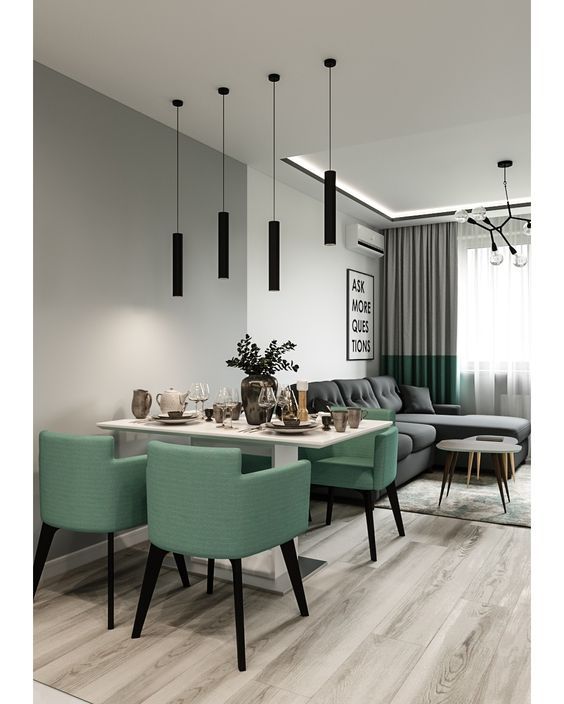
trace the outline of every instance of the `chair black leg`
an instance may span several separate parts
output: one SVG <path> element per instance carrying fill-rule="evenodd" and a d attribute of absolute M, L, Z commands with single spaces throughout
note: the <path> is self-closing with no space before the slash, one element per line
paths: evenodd
<path fill-rule="evenodd" d="M 176 564 L 181 580 L 182 584 L 184 588 L 190 587 L 190 583 L 187 569 L 184 556 L 178 553 L 173 553 Z"/>
<path fill-rule="evenodd" d="M 237 650 L 238 667 L 239 671 L 246 671 L 245 641 L 244 622 L 243 594 L 242 573 L 242 566 L 241 559 L 230 559 L 232 565 L 235 614 Z"/>
<path fill-rule="evenodd" d="M 306 599 L 297 555 L 294 542 L 295 541 L 292 540 L 280 545 L 287 570 L 290 578 L 297 603 L 302 616 L 309 616 L 308 608 Z"/>
<path fill-rule="evenodd" d="M 161 566 L 167 551 L 161 549 L 151 544 L 148 556 L 140 594 L 132 634 L 132 638 L 140 638 L 145 620 L 156 584 Z"/>
<path fill-rule="evenodd" d="M 214 575 L 215 559 L 208 559 L 207 570 L 207 593 L 212 595 L 214 586 Z"/>
<path fill-rule="evenodd" d="M 108 627 L 109 631 L 114 628 L 114 533 L 107 533 L 107 589 L 108 593 L 107 597 L 108 601 L 107 607 Z"/>
<path fill-rule="evenodd" d="M 35 596 L 44 567 L 52 542 L 55 533 L 58 529 L 43 522 L 35 554 L 33 570 L 33 595 Z"/>
<path fill-rule="evenodd" d="M 330 486 L 328 488 L 327 498 L 326 517 L 325 522 L 327 526 L 331 525 L 332 519 L 332 515 L 334 500 L 334 487 Z"/>
<path fill-rule="evenodd" d="M 362 491 L 365 507 L 366 520 L 370 551 L 370 556 L 372 561 L 377 561 L 376 544 L 373 517 L 373 510 L 374 504 L 372 491 Z"/>
<path fill-rule="evenodd" d="M 405 536 L 405 532 L 396 487 L 395 482 L 390 483 L 386 488 L 387 495 L 391 505 L 392 509 L 398 532 L 399 536 Z"/>

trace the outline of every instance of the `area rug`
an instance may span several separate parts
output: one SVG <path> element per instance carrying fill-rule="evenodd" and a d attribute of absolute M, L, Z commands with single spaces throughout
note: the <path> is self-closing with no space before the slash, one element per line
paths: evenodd
<path fill-rule="evenodd" d="M 399 502 L 402 511 L 452 517 L 468 520 L 527 527 L 531 527 L 531 504 L 530 499 L 531 467 L 530 463 L 524 463 L 516 470 L 516 482 L 510 479 L 508 483 L 511 501 L 506 503 L 507 513 L 504 513 L 495 476 L 491 473 L 482 472 L 478 481 L 474 471 L 469 487 L 466 486 L 466 473 L 459 470 L 454 475 L 449 495 L 446 498 L 446 488 L 440 508 L 438 504 L 442 479 L 442 470 L 435 470 L 425 473 L 398 489 Z M 386 495 L 376 502 L 376 508 L 391 509 L 388 500 Z"/>

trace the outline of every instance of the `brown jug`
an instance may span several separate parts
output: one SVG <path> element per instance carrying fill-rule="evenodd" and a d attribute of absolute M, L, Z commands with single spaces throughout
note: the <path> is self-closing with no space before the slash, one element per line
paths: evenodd
<path fill-rule="evenodd" d="M 152 402 L 152 395 L 146 390 L 138 389 L 133 392 L 132 406 L 131 406 L 133 415 L 138 419 L 142 419 L 146 418 L 150 410 Z"/>

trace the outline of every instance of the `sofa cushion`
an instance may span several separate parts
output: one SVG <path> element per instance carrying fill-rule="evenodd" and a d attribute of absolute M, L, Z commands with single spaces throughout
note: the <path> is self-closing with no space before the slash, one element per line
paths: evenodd
<path fill-rule="evenodd" d="M 531 429 L 530 421 L 521 418 L 491 415 L 451 415 L 407 414 L 401 413 L 396 416 L 398 427 L 400 422 L 417 423 L 432 425 L 437 432 L 436 442 L 446 439 L 459 439 L 481 434 L 501 435 L 515 437 L 520 443 L 530 435 Z"/>
<path fill-rule="evenodd" d="M 309 413 L 313 413 L 327 410 L 327 405 L 322 401 L 326 401 L 330 405 L 337 405 L 344 406 L 346 404 L 337 385 L 334 381 L 319 381 L 309 383 L 307 394 L 307 405 Z M 298 398 L 297 391 L 293 384 L 294 395 Z"/>
<path fill-rule="evenodd" d="M 401 432 L 398 427 L 399 434 L 398 435 L 398 451 L 397 460 L 399 461 L 403 459 L 409 455 L 413 450 L 413 443 L 412 438 L 408 435 Z"/>
<path fill-rule="evenodd" d="M 400 385 L 400 393 L 404 404 L 402 409 L 404 413 L 423 413 L 434 414 L 435 412 L 431 399 L 428 387 L 420 387 L 408 385 Z"/>
<path fill-rule="evenodd" d="M 340 391 L 343 399 L 346 406 L 356 406 L 372 408 L 379 408 L 380 406 L 377 398 L 374 393 L 372 387 L 367 379 L 338 379 L 334 380 Z"/>
<path fill-rule="evenodd" d="M 398 422 L 396 424 L 399 432 L 406 435 L 411 438 L 413 447 L 411 451 L 416 452 L 434 444 L 436 436 L 436 431 L 433 426 L 421 423 Z"/>
<path fill-rule="evenodd" d="M 402 402 L 396 381 L 392 376 L 378 376 L 376 377 L 366 377 L 372 388 L 381 408 L 383 408 L 395 411 L 396 413 L 400 411 L 402 407 Z"/>

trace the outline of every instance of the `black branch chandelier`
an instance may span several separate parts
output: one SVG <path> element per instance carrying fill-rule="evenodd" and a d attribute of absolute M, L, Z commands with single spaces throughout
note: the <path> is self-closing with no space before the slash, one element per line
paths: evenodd
<path fill-rule="evenodd" d="M 510 243 L 502 230 L 511 220 L 522 221 L 524 224 L 522 230 L 525 235 L 531 235 L 531 218 L 526 218 L 518 217 L 512 214 L 511 206 L 508 195 L 507 187 L 506 170 L 514 164 L 511 160 L 502 160 L 497 163 L 498 167 L 503 169 L 504 178 L 503 182 L 505 193 L 508 214 L 505 220 L 499 225 L 494 225 L 487 216 L 487 212 L 485 206 L 480 206 L 474 207 L 470 213 L 463 209 L 457 210 L 454 215 L 454 220 L 459 223 L 463 223 L 467 222 L 477 226 L 485 230 L 489 233 L 491 241 L 491 246 L 490 263 L 495 266 L 500 265 L 503 261 L 503 256 L 499 250 L 494 238 L 494 233 L 498 233 L 508 247 L 514 258 L 513 264 L 517 267 L 524 267 L 527 263 L 527 255 L 518 252 Z"/>

